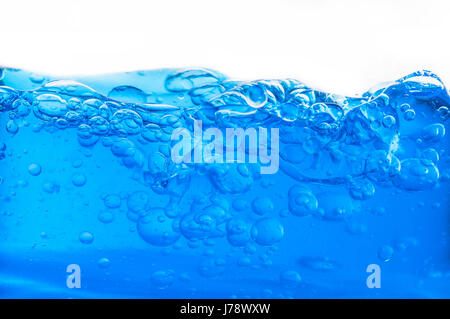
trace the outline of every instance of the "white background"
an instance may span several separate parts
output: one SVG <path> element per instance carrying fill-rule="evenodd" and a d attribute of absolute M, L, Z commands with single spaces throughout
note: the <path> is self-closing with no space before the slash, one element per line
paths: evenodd
<path fill-rule="evenodd" d="M 142 1 L 132 0 L 77 0 L 72 1 L 50 0 L 40 1 L 0 0 L 0 65 L 22 68 L 58 75 L 79 74 L 93 74 L 165 67 L 207 67 L 216 69 L 234 78 L 242 79 L 294 77 L 318 88 L 342 94 L 357 94 L 380 82 L 393 80 L 420 69 L 430 69 L 441 77 L 450 86 L 450 0 L 380 0 L 376 1 L 356 0 L 179 0 Z"/>

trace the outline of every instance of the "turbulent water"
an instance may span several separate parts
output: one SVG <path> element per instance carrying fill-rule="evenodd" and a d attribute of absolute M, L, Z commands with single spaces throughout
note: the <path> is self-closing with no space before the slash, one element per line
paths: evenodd
<path fill-rule="evenodd" d="M 357 297 L 364 298 L 450 298 L 449 211 L 450 148 L 447 134 L 450 102 L 449 93 L 439 78 L 429 71 L 417 72 L 392 82 L 382 84 L 358 96 L 348 97 L 315 90 L 296 80 L 274 80 L 236 81 L 214 71 L 203 69 L 141 71 L 92 77 L 59 78 L 12 69 L 0 69 L 0 297 L 75 298 L 323 298 Z M 274 174 L 261 174 L 262 162 L 216 163 L 197 162 L 175 163 L 171 158 L 174 142 L 170 137 L 175 130 L 183 128 L 193 132 L 196 121 L 202 121 L 203 128 L 279 129 L 279 171 Z M 66 267 L 72 264 L 80 265 L 81 288 L 68 288 Z M 379 265 L 380 288 L 369 288 L 367 267 L 372 264 Z M 201 138 L 193 143 L 205 147 L 209 142 Z M 269 133 L 267 144 L 271 153 L 271 142 L 278 142 Z"/>

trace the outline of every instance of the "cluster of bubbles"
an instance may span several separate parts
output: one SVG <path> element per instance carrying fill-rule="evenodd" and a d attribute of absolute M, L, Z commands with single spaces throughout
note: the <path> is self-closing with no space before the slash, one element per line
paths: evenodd
<path fill-rule="evenodd" d="M 170 196 L 169 205 L 155 208 L 147 191 L 135 191 L 124 197 L 110 193 L 102 198 L 106 209 L 97 216 L 102 223 L 111 223 L 115 217 L 109 210 L 126 205 L 128 218 L 136 223 L 138 235 L 150 245 L 161 247 L 174 245 L 181 238 L 187 239 L 191 245 L 220 238 L 226 239 L 230 245 L 252 251 L 252 245 L 271 247 L 280 242 L 284 235 L 284 224 L 275 214 L 275 205 L 272 198 L 261 196 L 249 201 L 239 198 L 231 202 L 219 196 L 194 198 L 188 211 L 181 211 L 177 206 L 187 189 L 194 174 L 206 175 L 218 194 L 245 194 L 260 177 L 258 164 L 175 164 L 170 157 L 172 144 L 171 133 L 181 127 L 193 130 L 193 120 L 202 120 L 204 127 L 228 128 L 275 127 L 280 129 L 280 167 L 282 172 L 294 181 L 287 194 L 287 210 L 282 213 L 300 217 L 312 215 L 327 220 L 341 220 L 349 214 L 348 205 L 339 206 L 331 194 L 327 201 L 322 201 L 308 183 L 344 186 L 353 200 L 364 201 L 374 196 L 378 186 L 392 186 L 402 190 L 414 191 L 430 189 L 449 178 L 448 167 L 440 167 L 441 145 L 446 134 L 444 123 L 449 117 L 450 97 L 440 79 L 429 71 L 420 71 L 370 90 L 359 97 L 349 97 L 317 91 L 296 80 L 262 80 L 246 82 L 232 81 L 215 72 L 201 69 L 171 71 L 163 80 L 166 95 L 174 97 L 170 103 L 149 102 L 150 93 L 131 86 L 116 86 L 105 96 L 81 83 L 62 80 L 50 81 L 33 90 L 22 90 L 0 85 L 0 111 L 9 115 L 5 129 L 8 134 L 16 135 L 33 115 L 37 120 L 31 128 L 36 132 L 43 129 L 73 130 L 82 148 L 91 148 L 97 144 L 103 145 L 128 168 L 136 172 L 142 182 L 157 194 Z M 327 259 L 315 258 L 300 261 L 305 267 L 325 271 L 336 269 L 338 264 Z M 224 266 L 223 260 L 214 258 L 204 261 L 199 270 L 204 276 L 215 276 Z M 173 271 L 157 271 L 151 276 L 155 285 L 162 288 L 170 286 L 173 280 Z M 287 287 L 297 286 L 302 279 L 296 271 L 286 271 L 280 274 L 280 282 Z M 71 177 L 74 187 L 82 187 L 89 181 L 85 174 L 77 172 Z M 393 247 L 381 246 L 377 256 L 387 262 L 393 256 Z M 93 243 L 94 237 L 90 232 L 81 232 L 78 240 L 85 244 Z M 33 163 L 28 166 L 29 175 L 38 176 L 43 171 L 39 164 Z M 361 225 L 351 223 L 350 230 L 355 233 L 365 231 Z M 241 265 L 250 264 L 249 257 L 238 259 Z M 6 146 L 3 142 L 0 146 L 0 160 L 4 155 Z M 98 264 L 107 267 L 109 260 L 101 259 Z M 241 213 L 249 210 L 255 214 L 251 217 Z M 73 168 L 81 167 L 82 162 L 73 162 Z"/>

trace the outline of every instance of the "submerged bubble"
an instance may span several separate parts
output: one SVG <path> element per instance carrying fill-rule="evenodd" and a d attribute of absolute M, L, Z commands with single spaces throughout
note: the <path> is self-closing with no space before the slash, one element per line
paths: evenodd
<path fill-rule="evenodd" d="M 37 103 L 33 110 L 35 115 L 42 120 L 47 121 L 54 117 L 60 117 L 64 116 L 67 111 L 67 102 L 60 97 L 56 95 L 50 94 L 42 94 L 36 97 Z"/>
<path fill-rule="evenodd" d="M 110 122 L 111 128 L 115 131 L 120 134 L 131 135 L 137 134 L 141 131 L 143 124 L 142 119 L 138 113 L 132 110 L 126 109 L 122 109 L 114 113 Z"/>
<path fill-rule="evenodd" d="M 368 180 L 364 179 L 360 180 L 355 180 L 351 181 L 349 187 L 349 191 L 351 195 L 354 199 L 361 200 L 365 200 L 371 197 L 375 194 L 375 188 L 373 184 Z"/>
<path fill-rule="evenodd" d="M 40 175 L 41 171 L 42 170 L 40 165 L 35 163 L 28 165 L 28 170 L 29 174 L 33 176 L 37 176 Z"/>
<path fill-rule="evenodd" d="M 81 243 L 86 244 L 91 244 L 93 242 L 94 238 L 93 234 L 89 232 L 86 231 L 79 234 L 79 239 Z"/>
<path fill-rule="evenodd" d="M 16 122 L 12 119 L 6 123 L 6 129 L 9 133 L 14 134 L 16 134 L 19 130 L 19 128 Z"/>
<path fill-rule="evenodd" d="M 394 249 L 389 245 L 382 245 L 378 250 L 378 255 L 379 259 L 385 262 L 386 262 L 390 261 L 394 253 Z"/>
<path fill-rule="evenodd" d="M 372 180 L 378 182 L 385 182 L 389 180 L 393 177 L 399 174 L 401 164 L 399 160 L 396 156 L 389 153 L 383 150 L 377 150 L 370 155 L 365 164 L 365 171 L 367 176 Z"/>
<path fill-rule="evenodd" d="M 404 119 L 407 121 L 411 121 L 415 119 L 416 114 L 414 110 L 410 109 L 409 109 L 404 112 Z"/>
<path fill-rule="evenodd" d="M 16 99 L 18 100 L 15 100 L 12 106 L 16 113 L 19 117 L 25 117 L 29 114 L 31 110 L 31 106 L 29 102 L 25 100 L 21 99 Z"/>
<path fill-rule="evenodd" d="M 439 173 L 438 169 L 434 164 L 434 163 L 428 160 L 422 159 L 410 158 L 412 159 L 406 159 L 401 162 L 401 170 L 399 175 L 394 179 L 394 183 L 397 187 L 408 190 L 422 190 L 432 188 L 438 181 L 439 177 Z"/>
<path fill-rule="evenodd" d="M 108 268 L 110 265 L 110 260 L 107 258 L 100 258 L 97 263 L 100 268 Z"/>
<path fill-rule="evenodd" d="M 135 147 L 134 145 L 129 139 L 125 138 L 120 138 L 113 142 L 111 146 L 111 152 L 115 155 L 121 157 L 130 156 L 134 155 L 135 151 Z"/>
<path fill-rule="evenodd" d="M 153 272 L 150 279 L 153 285 L 157 287 L 159 289 L 165 289 L 169 287 L 173 284 L 175 277 L 175 272 L 172 270 L 161 270 Z"/>
<path fill-rule="evenodd" d="M 113 194 L 109 194 L 103 199 L 104 203 L 105 206 L 109 208 L 116 208 L 120 207 L 121 203 L 121 199 L 119 195 Z"/>
<path fill-rule="evenodd" d="M 446 120 L 448 119 L 450 114 L 449 109 L 448 107 L 442 106 L 438 108 L 438 114 L 439 114 L 441 119 Z"/>
<path fill-rule="evenodd" d="M 46 193 L 50 193 L 59 192 L 60 188 L 60 186 L 52 182 L 45 182 L 43 185 L 43 189 Z"/>
<path fill-rule="evenodd" d="M 108 211 L 103 211 L 98 214 L 98 220 L 103 223 L 108 224 L 106 223 L 111 223 L 114 219 L 114 214 Z"/>
<path fill-rule="evenodd" d="M 160 127 L 156 124 L 150 123 L 152 124 L 149 124 L 145 125 L 141 133 L 142 137 L 146 140 L 150 142 L 155 142 L 161 139 L 163 134 Z"/>
<path fill-rule="evenodd" d="M 250 235 L 250 231 L 251 225 L 248 221 L 242 218 L 234 218 L 229 220 L 226 227 L 227 229 L 227 238 L 229 242 L 232 246 L 241 247 L 245 246 L 249 241 L 251 239 Z"/>
<path fill-rule="evenodd" d="M 388 115 L 384 117 L 382 121 L 384 126 L 387 128 L 389 128 L 393 126 L 394 124 L 395 126 L 396 121 L 394 117 L 390 115 Z"/>
<path fill-rule="evenodd" d="M 142 239 L 152 245 L 159 246 L 166 246 L 170 245 L 174 243 L 179 239 L 180 235 L 179 233 L 175 231 L 173 224 L 175 224 L 173 220 L 166 217 L 165 214 L 164 209 L 160 208 L 152 208 L 143 216 L 139 218 L 137 226 L 138 232 Z"/>
<path fill-rule="evenodd" d="M 294 186 L 290 188 L 288 195 L 289 197 L 288 204 L 289 210 L 293 215 L 298 216 L 304 216 L 309 215 L 316 211 L 318 207 L 318 203 L 317 199 L 309 188 L 302 186 Z"/>
<path fill-rule="evenodd" d="M 80 173 L 75 173 L 72 177 L 72 181 L 73 185 L 79 187 L 84 186 L 87 180 L 86 176 L 84 174 Z"/>
<path fill-rule="evenodd" d="M 194 240 L 205 239 L 224 236 L 225 232 L 219 226 L 224 223 L 227 215 L 223 208 L 218 206 L 209 206 L 201 209 L 196 209 L 191 213 L 184 215 L 180 222 L 180 231 L 187 239 Z"/>
<path fill-rule="evenodd" d="M 72 167 L 77 168 L 81 167 L 83 164 L 83 160 L 79 159 L 77 159 L 72 162 Z"/>
<path fill-rule="evenodd" d="M 130 211 L 137 213 L 145 211 L 149 202 L 149 196 L 146 192 L 142 191 L 138 191 L 134 192 L 128 197 L 127 202 L 127 206 Z"/>
<path fill-rule="evenodd" d="M 264 215 L 272 213 L 274 209 L 274 205 L 271 199 L 266 197 L 258 197 L 253 200 L 252 205 L 253 211 L 258 215 Z"/>
<path fill-rule="evenodd" d="M 251 236 L 254 241 L 260 245 L 265 246 L 270 246 L 279 242 L 283 238 L 284 234 L 284 227 L 278 219 L 274 218 L 266 218 L 255 222 L 251 229 Z"/>
<path fill-rule="evenodd" d="M 445 135 L 445 126 L 439 123 L 435 123 L 427 126 L 422 129 L 421 135 L 421 139 L 426 142 L 433 143 L 439 142 Z"/>

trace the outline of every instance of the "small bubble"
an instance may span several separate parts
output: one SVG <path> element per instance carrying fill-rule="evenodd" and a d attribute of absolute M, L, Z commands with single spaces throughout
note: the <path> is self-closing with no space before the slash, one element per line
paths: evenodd
<path fill-rule="evenodd" d="M 400 106 L 400 110 L 403 112 L 405 112 L 410 109 L 410 105 L 405 103 Z"/>
<path fill-rule="evenodd" d="M 33 163 L 29 165 L 28 170 L 29 174 L 33 176 L 37 176 L 40 175 L 41 171 L 41 166 L 39 164 Z"/>
<path fill-rule="evenodd" d="M 17 124 L 14 120 L 10 119 L 6 124 L 6 129 L 9 133 L 14 134 L 16 134 L 18 132 L 19 128 Z"/>
<path fill-rule="evenodd" d="M 145 215 L 140 217 L 137 224 L 139 236 L 148 243 L 155 246 L 167 246 L 171 245 L 177 241 L 180 237 L 180 233 L 175 230 L 173 220 L 165 217 L 164 209 L 160 208 L 153 208 Z"/>
<path fill-rule="evenodd" d="M 83 161 L 81 159 L 77 159 L 72 162 L 72 167 L 77 168 L 81 167 L 83 165 Z"/>
<path fill-rule="evenodd" d="M 101 268 L 108 268 L 110 265 L 110 260 L 107 258 L 100 258 L 97 263 L 97 265 Z"/>
<path fill-rule="evenodd" d="M 105 206 L 109 208 L 117 208 L 121 206 L 121 197 L 115 194 L 111 194 L 109 195 L 108 195 L 103 199 L 104 203 Z"/>
<path fill-rule="evenodd" d="M 394 251 L 394 249 L 389 245 L 382 245 L 378 250 L 378 255 L 379 259 L 385 262 L 386 262 L 390 261 L 393 255 Z"/>
<path fill-rule="evenodd" d="M 394 124 L 395 126 L 396 121 L 394 117 L 390 115 L 388 115 L 384 117 L 382 121 L 383 125 L 387 128 L 389 128 L 393 126 Z"/>
<path fill-rule="evenodd" d="M 175 272 L 172 270 L 159 270 L 161 271 L 156 271 L 152 274 L 150 279 L 151 279 L 152 284 L 156 286 L 159 289 L 165 289 L 172 285 L 174 281 L 174 276 Z"/>
<path fill-rule="evenodd" d="M 439 116 L 440 114 L 441 119 L 446 120 L 449 116 L 450 113 L 448 108 L 444 106 L 441 106 L 438 110 Z"/>
<path fill-rule="evenodd" d="M 289 189 L 288 197 L 289 196 L 288 206 L 291 213 L 296 216 L 304 216 L 312 214 L 318 209 L 318 201 L 317 199 L 310 189 L 302 186 L 294 186 Z"/>
<path fill-rule="evenodd" d="M 45 182 L 43 185 L 43 189 L 46 193 L 50 193 L 59 192 L 60 188 L 60 186 L 52 182 Z"/>
<path fill-rule="evenodd" d="M 91 244 L 93 242 L 94 238 L 93 234 L 89 232 L 85 231 L 85 232 L 80 233 L 79 238 L 80 242 L 84 244 Z"/>
<path fill-rule="evenodd" d="M 72 182 L 74 186 L 80 187 L 84 186 L 87 180 L 85 175 L 81 173 L 77 173 L 72 176 Z"/>
<path fill-rule="evenodd" d="M 103 211 L 99 213 L 97 218 L 98 218 L 99 221 L 106 224 L 109 223 L 111 223 L 114 219 L 114 214 L 110 212 L 106 211 Z"/>
<path fill-rule="evenodd" d="M 256 197 L 252 203 L 252 208 L 254 212 L 258 215 L 265 215 L 271 213 L 274 209 L 274 205 L 272 201 L 269 198 L 265 197 Z"/>
<path fill-rule="evenodd" d="M 414 119 L 416 115 L 415 111 L 411 109 L 409 109 L 404 112 L 404 118 L 406 121 L 410 121 L 414 120 Z"/>
<path fill-rule="evenodd" d="M 266 218 L 258 221 L 254 224 L 251 230 L 251 236 L 256 243 L 263 246 L 269 246 L 274 244 L 278 242 L 283 238 L 284 234 L 284 230 L 283 226 L 279 220 L 275 218 Z"/>
<path fill-rule="evenodd" d="M 148 194 L 146 192 L 142 191 L 136 191 L 129 196 L 127 202 L 127 206 L 130 211 L 136 213 L 138 213 L 146 210 L 148 204 L 150 199 Z"/>

